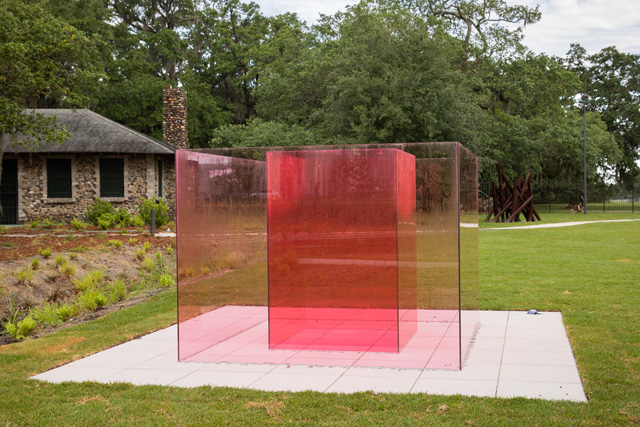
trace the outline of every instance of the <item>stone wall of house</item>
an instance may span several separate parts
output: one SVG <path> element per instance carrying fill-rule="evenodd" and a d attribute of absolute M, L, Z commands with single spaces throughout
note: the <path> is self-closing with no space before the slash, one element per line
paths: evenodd
<path fill-rule="evenodd" d="M 124 179 L 125 189 L 123 198 L 103 198 L 112 203 L 116 209 L 122 207 L 133 215 L 144 197 L 152 197 L 158 194 L 157 168 L 158 160 L 162 160 L 163 198 L 169 207 L 171 219 L 175 219 L 175 169 L 173 155 L 160 156 L 147 154 L 137 155 L 115 155 L 82 154 L 52 155 L 35 153 L 18 156 L 18 222 L 23 223 L 35 218 L 44 217 L 67 220 L 77 217 L 83 218 L 87 207 L 99 196 L 99 158 L 104 157 L 124 157 Z M 72 197 L 68 199 L 48 199 L 47 194 L 46 158 L 71 158 L 72 180 Z"/>

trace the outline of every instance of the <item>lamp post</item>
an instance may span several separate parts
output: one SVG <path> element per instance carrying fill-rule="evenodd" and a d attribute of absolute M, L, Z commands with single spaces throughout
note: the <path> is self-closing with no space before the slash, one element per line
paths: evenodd
<path fill-rule="evenodd" d="M 586 216 L 587 212 L 587 174 L 586 151 L 586 102 L 588 99 L 590 97 L 584 94 L 582 95 L 583 123 L 583 187 L 584 203 L 583 212 Z"/>

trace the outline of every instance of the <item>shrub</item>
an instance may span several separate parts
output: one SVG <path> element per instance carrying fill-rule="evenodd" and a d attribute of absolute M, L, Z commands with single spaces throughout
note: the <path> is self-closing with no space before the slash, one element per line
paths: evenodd
<path fill-rule="evenodd" d="M 125 227 L 132 223 L 132 218 L 130 214 L 123 208 L 119 208 L 117 212 L 115 214 L 115 221 L 114 221 L 117 225 L 121 227 Z"/>
<path fill-rule="evenodd" d="M 92 288 L 88 288 L 83 294 L 79 296 L 77 302 L 79 306 L 83 309 L 87 311 L 93 311 L 100 307 L 107 305 L 108 301 L 106 296 L 99 290 Z"/>
<path fill-rule="evenodd" d="M 29 267 L 25 268 L 19 267 L 14 274 L 19 283 L 24 285 L 25 284 L 29 283 L 33 278 L 34 276 L 34 272 L 30 265 Z"/>
<path fill-rule="evenodd" d="M 101 229 L 106 230 L 110 228 L 115 224 L 116 218 L 115 214 L 109 213 L 104 213 L 98 217 L 97 220 L 97 224 L 95 224 L 101 228 Z"/>
<path fill-rule="evenodd" d="M 36 271 L 38 270 L 40 266 L 40 262 L 38 258 L 36 257 L 33 259 L 30 266 L 32 270 Z"/>
<path fill-rule="evenodd" d="M 98 219 L 102 216 L 106 214 L 115 216 L 116 212 L 114 208 L 110 202 L 100 200 L 99 198 L 96 198 L 93 203 L 88 206 L 85 212 L 85 215 L 90 223 L 96 226 L 100 226 L 99 225 Z"/>
<path fill-rule="evenodd" d="M 38 253 L 45 259 L 47 259 L 51 256 L 52 252 L 52 248 L 49 247 L 45 248 L 39 249 Z"/>
<path fill-rule="evenodd" d="M 138 214 L 136 214 L 131 220 L 131 225 L 137 228 L 139 228 L 143 227 L 145 223 L 144 222 L 143 218 Z"/>
<path fill-rule="evenodd" d="M 167 223 L 169 219 L 168 212 L 168 207 L 165 202 L 165 201 L 156 197 L 152 197 L 148 199 L 143 198 L 142 203 L 138 207 L 138 212 L 140 216 L 143 220 L 145 224 L 149 225 L 151 221 L 151 210 L 155 209 L 156 212 L 155 217 L 155 226 L 159 227 Z"/>
<path fill-rule="evenodd" d="M 30 311 L 30 316 L 34 319 L 40 324 L 53 327 L 61 323 L 61 320 L 58 314 L 57 309 L 53 304 L 49 303 L 45 303 L 42 307 L 36 308 L 32 308 Z"/>
<path fill-rule="evenodd" d="M 85 229 L 86 227 L 86 223 L 79 218 L 75 217 L 77 218 L 73 218 L 70 222 L 70 225 L 76 230 L 80 231 Z"/>
<path fill-rule="evenodd" d="M 57 308 L 57 314 L 60 320 L 64 322 L 76 316 L 78 312 L 78 307 L 74 304 L 65 304 Z"/>

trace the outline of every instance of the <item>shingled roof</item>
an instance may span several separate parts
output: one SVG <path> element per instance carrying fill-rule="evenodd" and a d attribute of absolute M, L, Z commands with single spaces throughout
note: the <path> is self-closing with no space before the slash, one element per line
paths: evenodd
<path fill-rule="evenodd" d="M 80 109 L 75 111 L 68 109 L 34 109 L 35 113 L 39 113 L 48 116 L 56 116 L 56 122 L 64 127 L 71 133 L 71 137 L 61 145 L 44 143 L 37 149 L 37 153 L 112 153 L 161 154 L 173 154 L 176 150 L 171 146 L 104 117 L 90 110 Z M 28 148 L 5 141 L 3 147 L 5 153 L 26 153 L 31 152 Z"/>

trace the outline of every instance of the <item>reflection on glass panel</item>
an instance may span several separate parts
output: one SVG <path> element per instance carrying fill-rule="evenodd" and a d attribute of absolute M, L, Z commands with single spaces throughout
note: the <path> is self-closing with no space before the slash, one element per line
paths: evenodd
<path fill-rule="evenodd" d="M 358 146 L 219 149 L 177 152 L 179 359 L 194 361 L 257 363 L 290 363 L 347 366 L 389 366 L 389 360 L 375 355 L 398 351 L 398 367 L 459 369 L 477 322 L 472 312 L 478 308 L 477 247 L 477 158 L 457 143 L 419 143 Z M 340 351 L 331 357 L 323 350 Z"/>
<path fill-rule="evenodd" d="M 478 217 L 478 168 L 477 157 L 463 147 L 459 146 L 460 206 L 460 281 L 461 327 L 461 352 L 463 359 L 468 351 L 479 321 L 478 311 L 479 307 L 479 240 Z"/>

